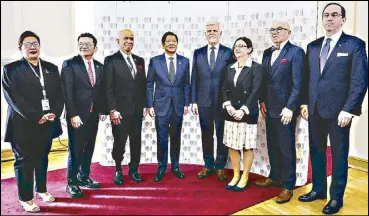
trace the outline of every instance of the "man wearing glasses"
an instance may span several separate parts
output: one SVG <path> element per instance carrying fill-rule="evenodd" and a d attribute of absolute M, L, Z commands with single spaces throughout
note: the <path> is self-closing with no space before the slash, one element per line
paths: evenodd
<path fill-rule="evenodd" d="M 227 180 L 224 170 L 228 156 L 228 149 L 223 143 L 224 120 L 222 118 L 222 111 L 220 103 L 220 96 L 221 82 L 226 71 L 226 67 L 231 56 L 231 49 L 220 44 L 220 38 L 222 34 L 220 27 L 220 23 L 215 21 L 209 21 L 206 26 L 206 38 L 209 44 L 194 51 L 191 84 L 191 89 L 192 111 L 194 115 L 199 115 L 200 123 L 202 134 L 202 142 L 203 158 L 206 166 L 198 173 L 197 178 L 200 179 L 204 179 L 216 172 L 218 180 L 223 181 Z M 214 159 L 214 124 L 217 138 L 217 152 L 215 160 Z"/>
<path fill-rule="evenodd" d="M 341 30 L 346 21 L 346 10 L 339 3 L 328 3 L 322 12 L 323 25 L 326 31 L 325 36 L 318 39 L 308 44 L 307 51 L 307 71 L 306 86 L 304 87 L 303 104 L 301 107 L 301 115 L 309 121 L 310 155 L 312 166 L 313 187 L 309 193 L 299 197 L 299 201 L 304 202 L 311 202 L 317 199 L 327 199 L 327 191 L 326 160 L 327 138 L 329 134 L 332 158 L 332 182 L 330 188 L 330 200 L 323 209 L 323 214 L 334 214 L 338 212 L 343 205 L 343 199 L 348 177 L 348 160 L 351 119 L 355 116 L 361 115 L 361 107 L 367 90 L 368 74 L 368 66 L 365 42 L 355 36 L 347 35 Z"/>
<path fill-rule="evenodd" d="M 138 171 L 141 154 L 141 141 L 142 121 L 146 114 L 146 79 L 144 59 L 131 53 L 134 45 L 134 35 L 131 30 L 126 29 L 118 32 L 117 43 L 119 44 L 120 50 L 114 54 L 105 58 L 104 67 L 105 97 L 106 96 L 108 110 L 110 111 L 110 119 L 112 123 L 112 131 L 114 138 L 112 157 L 115 161 L 116 169 L 114 180 L 115 185 L 124 185 L 123 173 L 121 164 L 124 158 L 126 143 L 129 135 L 130 154 L 131 158 L 129 165 L 129 170 L 128 175 L 137 183 L 142 182 L 142 178 Z"/>
<path fill-rule="evenodd" d="M 256 181 L 255 184 L 260 187 L 279 186 L 284 188 L 275 201 L 280 204 L 289 202 L 293 195 L 293 191 L 296 181 L 296 162 L 295 131 L 296 121 L 300 105 L 301 89 L 304 70 L 304 53 L 303 49 L 290 43 L 289 39 L 291 32 L 289 24 L 282 21 L 273 21 L 270 31 L 271 39 L 274 45 L 264 51 L 262 63 L 265 68 L 266 73 L 264 78 L 260 102 L 260 111 L 266 121 L 267 139 L 268 152 L 271 168 L 269 176 L 266 180 Z"/>
<path fill-rule="evenodd" d="M 91 33 L 83 33 L 78 38 L 78 43 L 79 55 L 64 61 L 61 74 L 63 91 L 66 107 L 66 117 L 68 128 L 69 151 L 68 160 L 67 183 L 66 191 L 72 198 L 83 197 L 83 193 L 79 187 L 80 186 L 91 188 L 99 188 L 100 184 L 90 178 L 90 167 L 95 145 L 95 142 L 98 128 L 99 116 L 100 112 L 105 112 L 104 105 L 104 100 L 102 84 L 103 78 L 103 65 L 92 57 L 97 50 L 97 40 Z"/>

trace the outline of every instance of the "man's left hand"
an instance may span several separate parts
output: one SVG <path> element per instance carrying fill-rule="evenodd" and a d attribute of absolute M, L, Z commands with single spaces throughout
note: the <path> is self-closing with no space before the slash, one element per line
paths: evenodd
<path fill-rule="evenodd" d="M 290 123 L 292 119 L 293 115 L 293 111 L 285 107 L 280 114 L 281 117 L 282 115 L 281 120 L 282 124 L 283 122 L 283 125 L 286 125 Z"/>
<path fill-rule="evenodd" d="M 343 127 L 347 126 L 350 122 L 353 117 L 353 115 L 347 112 L 343 111 L 341 111 L 338 117 L 338 126 Z"/>

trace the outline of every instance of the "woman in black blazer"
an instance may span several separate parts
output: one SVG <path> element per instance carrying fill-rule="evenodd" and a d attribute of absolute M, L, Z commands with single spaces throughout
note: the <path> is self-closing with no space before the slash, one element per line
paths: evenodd
<path fill-rule="evenodd" d="M 242 191 L 246 189 L 248 184 L 248 177 L 252 164 L 254 156 L 253 151 L 256 145 L 258 114 L 259 116 L 258 103 L 260 93 L 262 78 L 262 66 L 251 60 L 250 55 L 253 49 L 251 40 L 245 37 L 240 37 L 235 41 L 232 52 L 237 61 L 236 63 L 229 65 L 223 81 L 222 90 L 224 114 L 225 122 L 223 143 L 228 146 L 234 172 L 234 176 L 230 183 L 226 186 L 226 190 Z M 244 172 L 240 177 L 240 160 L 241 156 L 240 151 L 243 151 L 244 163 Z"/>

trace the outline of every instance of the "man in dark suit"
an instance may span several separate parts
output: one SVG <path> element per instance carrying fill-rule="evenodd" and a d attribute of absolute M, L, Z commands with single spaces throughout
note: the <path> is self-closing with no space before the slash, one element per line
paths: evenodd
<path fill-rule="evenodd" d="M 99 188 L 100 184 L 90 178 L 90 167 L 95 145 L 100 112 L 104 112 L 103 87 L 103 65 L 99 62 L 93 59 L 93 55 L 97 50 L 97 40 L 91 33 L 83 33 L 78 38 L 78 47 L 81 54 L 64 61 L 61 74 L 63 91 L 66 105 L 66 118 L 68 127 L 69 151 L 68 160 L 67 183 L 66 190 L 71 197 L 83 197 L 83 193 L 78 186 L 84 186 L 90 188 Z"/>
<path fill-rule="evenodd" d="M 267 143 L 271 169 L 269 176 L 266 180 L 256 181 L 255 184 L 261 187 L 268 187 L 274 185 L 278 182 L 282 183 L 283 190 L 275 201 L 280 204 L 289 202 L 293 195 L 293 191 L 296 181 L 296 160 L 295 133 L 296 121 L 300 105 L 301 89 L 304 70 L 304 53 L 303 49 L 290 43 L 288 39 L 291 34 L 290 27 L 288 23 L 281 21 L 273 21 L 270 31 L 270 35 L 274 46 L 264 51 L 262 63 L 266 73 L 264 77 L 262 96 L 260 100 L 260 109 L 261 113 L 266 120 L 267 138 Z"/>
<path fill-rule="evenodd" d="M 176 54 L 178 39 L 177 35 L 172 32 L 166 32 L 162 38 L 162 45 L 165 50 L 164 54 L 151 58 L 148 71 L 147 82 L 147 105 L 149 109 L 149 113 L 152 117 L 155 116 L 155 122 L 157 134 L 157 157 L 159 166 L 154 181 L 158 182 L 162 180 L 166 171 L 168 160 L 168 132 L 170 135 L 170 139 L 171 147 L 170 152 L 172 173 L 179 178 L 184 178 L 184 174 L 179 167 L 179 162 L 181 134 L 183 115 L 187 115 L 190 97 L 190 84 L 189 61 L 186 57 Z M 154 87 L 155 83 L 155 94 L 153 100 Z"/>
<path fill-rule="evenodd" d="M 112 156 L 115 161 L 116 167 L 116 171 L 114 181 L 116 185 L 123 185 L 124 181 L 121 164 L 123 160 L 128 135 L 130 140 L 131 160 L 129 164 L 129 176 L 136 182 L 141 182 L 142 178 L 138 171 L 141 154 L 141 141 L 142 121 L 146 114 L 146 79 L 144 59 L 131 53 L 134 43 L 134 36 L 131 30 L 126 29 L 119 32 L 117 42 L 120 46 L 120 50 L 111 56 L 106 57 L 104 64 L 105 84 L 105 92 L 107 100 L 107 105 L 110 112 L 110 118 L 112 122 L 112 131 L 114 138 Z"/>
<path fill-rule="evenodd" d="M 224 173 L 224 169 L 228 156 L 228 149 L 223 143 L 223 139 L 224 121 L 221 115 L 222 111 L 219 101 L 221 100 L 220 93 L 221 84 L 224 73 L 225 73 L 227 64 L 231 56 L 231 49 L 220 44 L 219 41 L 222 33 L 219 22 L 211 21 L 206 24 L 206 37 L 208 41 L 208 45 L 195 50 L 193 60 L 191 83 L 192 93 L 191 91 L 192 113 L 199 116 L 201 129 L 202 131 L 202 140 L 203 158 L 206 166 L 198 173 L 197 178 L 202 179 L 206 178 L 216 172 L 218 180 L 224 181 L 228 178 Z M 217 140 L 217 154 L 215 162 L 214 160 L 214 124 L 215 124 Z"/>
<path fill-rule="evenodd" d="M 310 149 L 310 155 L 312 166 L 313 187 L 309 193 L 299 197 L 300 202 L 309 202 L 319 199 L 326 199 L 327 193 L 326 159 L 327 137 L 329 134 L 332 158 L 332 182 L 330 188 L 330 200 L 323 209 L 323 214 L 333 214 L 338 212 L 343 205 L 344 192 L 347 184 L 348 170 L 349 137 L 352 117 L 361 115 L 361 108 L 367 88 L 368 76 L 368 66 L 365 42 L 354 36 L 348 35 L 342 32 L 342 27 L 346 21 L 346 11 L 342 6 L 336 3 L 328 3 L 322 12 L 323 25 L 326 31 L 326 35 L 310 43 L 307 48 L 307 71 L 308 75 L 304 91 L 303 104 L 301 107 L 301 115 L 309 121 Z"/>
<path fill-rule="evenodd" d="M 47 179 L 47 158 L 50 151 L 50 138 L 52 134 L 54 120 L 59 118 L 63 110 L 64 100 L 62 95 L 60 78 L 57 66 L 49 62 L 40 59 L 40 39 L 34 32 L 26 31 L 21 34 L 18 43 L 18 47 L 23 55 L 22 59 L 5 65 L 3 69 L 2 84 L 4 92 L 4 96 L 9 106 L 7 111 L 6 130 L 4 140 L 6 142 L 11 142 L 12 149 L 15 158 L 14 169 L 17 183 L 19 200 L 25 211 L 36 212 L 41 210 L 32 200 L 34 196 L 33 189 L 35 176 L 35 192 L 41 196 L 45 202 L 52 202 L 56 200 L 47 191 L 46 185 Z"/>

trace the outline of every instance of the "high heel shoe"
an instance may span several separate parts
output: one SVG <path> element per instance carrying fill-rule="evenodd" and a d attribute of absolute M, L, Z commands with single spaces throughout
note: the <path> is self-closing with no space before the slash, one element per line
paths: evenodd
<path fill-rule="evenodd" d="M 242 192 L 243 191 L 249 187 L 249 182 L 247 182 L 245 186 L 241 188 L 242 187 L 239 187 L 236 185 L 233 190 L 235 192 Z"/>
<path fill-rule="evenodd" d="M 25 211 L 30 212 L 34 212 L 32 213 L 39 212 L 40 210 L 40 208 L 31 200 L 29 200 L 33 203 L 31 204 L 26 203 L 30 201 L 20 201 L 19 199 L 19 201 L 21 205 L 24 209 Z"/>
<path fill-rule="evenodd" d="M 51 203 L 55 201 L 55 199 L 52 195 L 47 192 L 43 193 L 40 193 L 36 192 L 37 195 L 42 198 L 44 202 Z"/>

